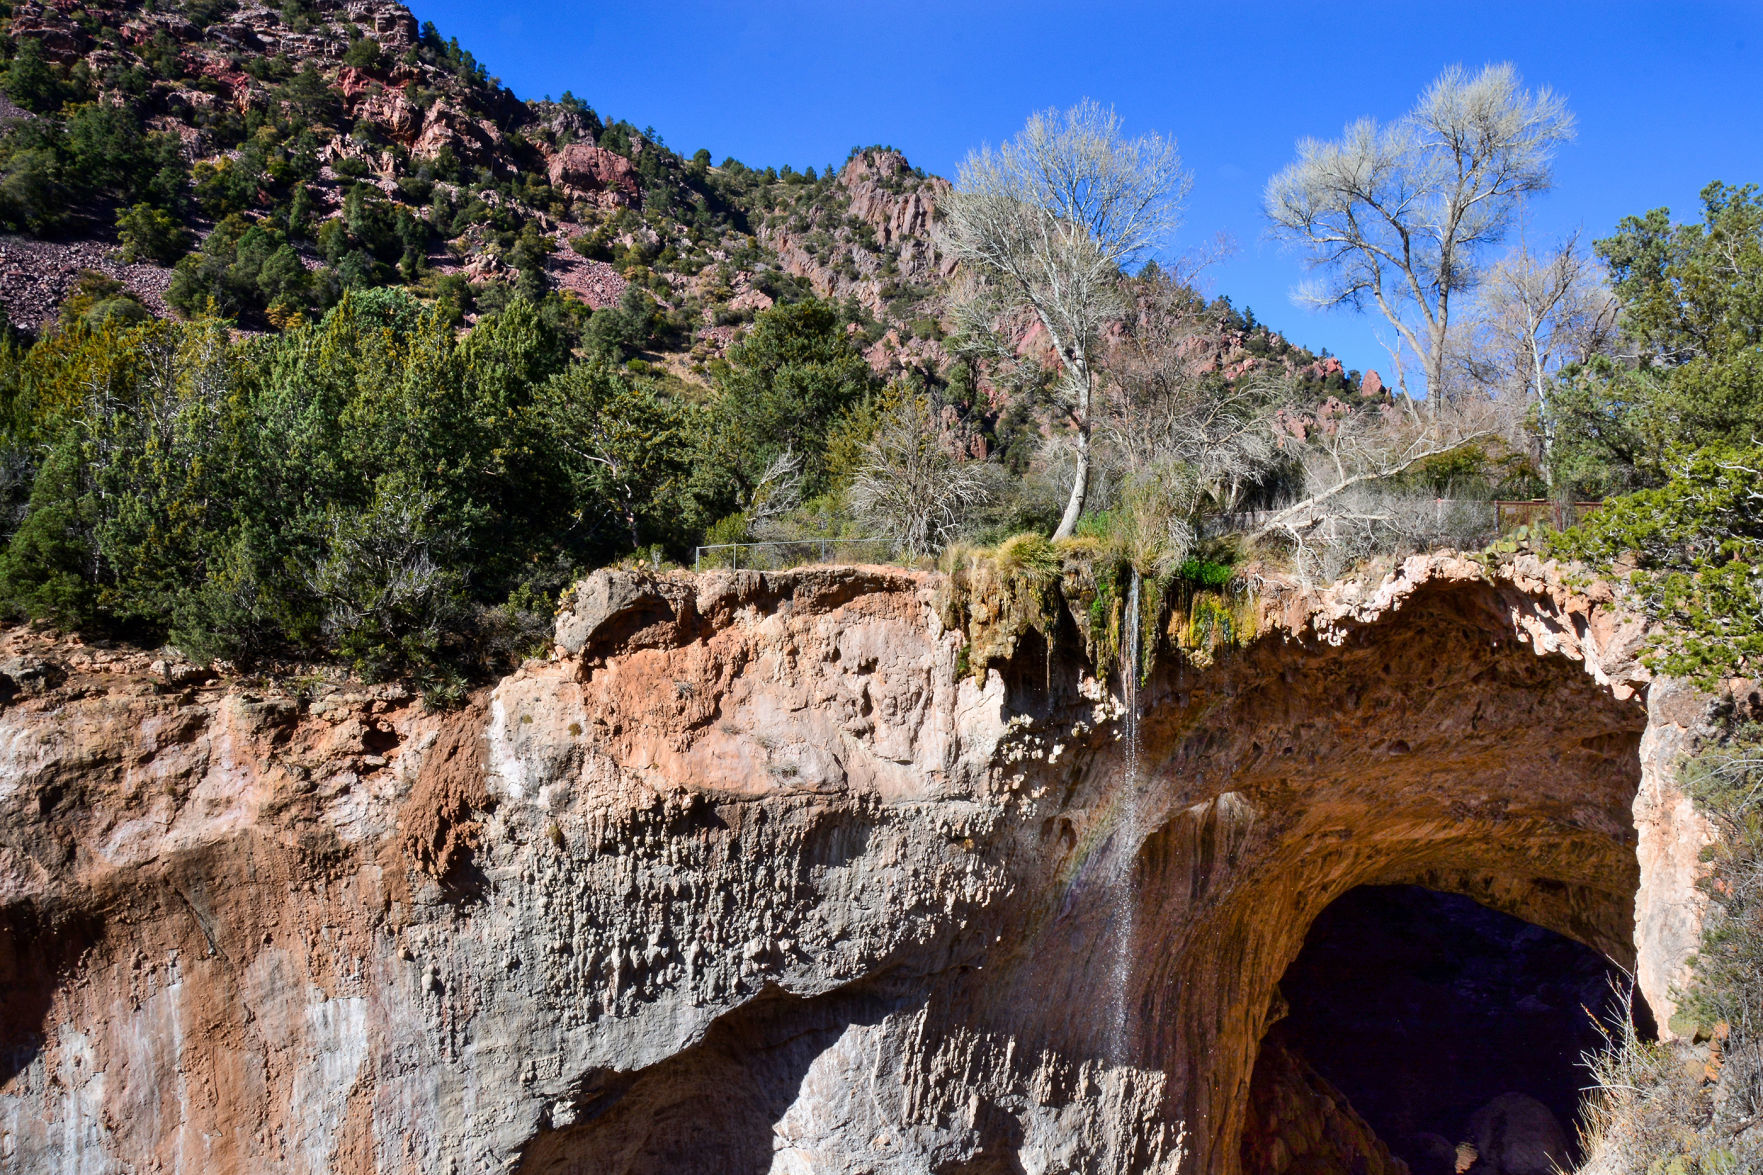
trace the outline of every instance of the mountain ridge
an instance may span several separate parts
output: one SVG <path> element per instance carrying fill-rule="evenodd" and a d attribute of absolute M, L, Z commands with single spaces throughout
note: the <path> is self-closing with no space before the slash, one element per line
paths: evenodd
<path fill-rule="evenodd" d="M 344 289 L 393 284 L 454 307 L 464 323 L 518 291 L 537 298 L 554 291 L 589 312 L 621 307 L 642 324 L 628 349 L 689 380 L 701 379 L 745 325 L 773 303 L 815 296 L 837 304 L 878 373 L 947 371 L 939 291 L 954 269 L 935 247 L 936 199 L 950 187 L 890 147 L 855 147 L 836 173 L 755 167 L 671 151 L 654 132 L 604 117 L 567 91 L 559 101 L 519 99 L 466 50 L 393 0 L 192 0 L 180 5 L 21 0 L 4 11 L 4 124 L 15 143 L 0 163 L 0 225 L 22 235 L 0 241 L 0 303 L 13 323 L 40 330 L 96 270 L 156 314 L 214 309 L 249 328 L 267 329 L 322 312 Z M 1268 357 L 1331 392 L 1351 386 L 1354 374 L 1287 341 L 1217 300 L 1207 335 L 1216 369 L 1243 370 Z M 82 156 L 81 135 L 124 143 L 110 153 L 139 165 L 96 167 Z M 47 176 L 30 170 L 46 151 L 55 158 Z M 94 255 L 94 244 L 116 244 L 115 256 Z"/>

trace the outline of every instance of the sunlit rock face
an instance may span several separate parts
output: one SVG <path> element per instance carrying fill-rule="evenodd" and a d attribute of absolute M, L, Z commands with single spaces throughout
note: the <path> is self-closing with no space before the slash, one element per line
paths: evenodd
<path fill-rule="evenodd" d="M 1415 559 L 1382 585 L 1264 596 L 1262 635 L 1203 671 L 1162 658 L 1143 686 L 1137 775 L 1126 770 L 1119 690 L 1094 678 L 1070 619 L 974 676 L 963 631 L 946 629 L 937 576 L 879 569 L 593 576 L 559 619 L 557 648 L 454 712 L 432 712 L 393 686 L 299 697 L 162 661 L 11 632 L 0 749 L 0 1164 L 8 1170 L 283 1172 L 1240 1172 L 1252 1077 L 1284 974 L 1319 911 L 1360 884 L 1416 884 L 1473 898 L 1634 965 L 1661 1021 L 1699 925 L 1694 869 L 1707 831 L 1672 784 L 1669 767 L 1701 721 L 1701 700 L 1636 668 L 1637 628 L 1533 566 L 1495 578 L 1473 562 Z"/>

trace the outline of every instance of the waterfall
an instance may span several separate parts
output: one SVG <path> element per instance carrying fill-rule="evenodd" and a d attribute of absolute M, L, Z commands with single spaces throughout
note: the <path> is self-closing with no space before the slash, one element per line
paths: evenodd
<path fill-rule="evenodd" d="M 1138 902 L 1134 866 L 1139 840 L 1139 680 L 1142 667 L 1140 650 L 1141 618 L 1141 580 L 1136 567 L 1130 573 L 1130 583 L 1122 623 L 1120 668 L 1125 756 L 1121 806 L 1115 837 L 1118 846 L 1114 853 L 1112 884 L 1117 912 L 1113 967 L 1113 992 L 1112 1059 L 1120 1064 L 1129 1061 L 1131 1034 L 1131 991 Z"/>

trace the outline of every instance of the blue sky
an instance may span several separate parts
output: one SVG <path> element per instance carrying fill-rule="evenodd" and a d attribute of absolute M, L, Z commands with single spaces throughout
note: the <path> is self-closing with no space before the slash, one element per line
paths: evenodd
<path fill-rule="evenodd" d="M 671 147 L 688 154 L 700 147 L 758 166 L 840 164 L 851 146 L 884 143 L 901 148 L 915 165 L 949 176 L 970 147 L 1012 135 L 1030 111 L 1090 96 L 1117 107 L 1132 132 L 1155 129 L 1176 136 L 1195 183 L 1176 251 L 1224 231 L 1236 241 L 1235 255 L 1209 272 L 1211 287 L 1307 346 L 1331 348 L 1351 367 L 1390 369 L 1372 320 L 1346 312 L 1314 313 L 1292 305 L 1289 290 L 1305 276 L 1301 259 L 1267 238 L 1259 197 L 1267 178 L 1288 161 L 1300 136 L 1330 137 L 1357 116 L 1398 117 L 1444 65 L 1512 61 L 1530 85 L 1548 85 L 1565 95 L 1578 120 L 1579 137 L 1558 156 L 1556 189 L 1532 206 L 1533 237 L 1548 239 L 1582 227 L 1588 237 L 1604 236 L 1621 216 L 1663 205 L 1692 218 L 1704 183 L 1763 181 L 1763 0 L 1651 2 L 1453 2 L 1121 3 L 793 0 L 689 0 L 668 4 L 519 0 L 494 6 L 457 0 L 416 0 L 413 11 L 462 43 L 522 98 L 573 92 L 603 114 L 654 128 Z"/>

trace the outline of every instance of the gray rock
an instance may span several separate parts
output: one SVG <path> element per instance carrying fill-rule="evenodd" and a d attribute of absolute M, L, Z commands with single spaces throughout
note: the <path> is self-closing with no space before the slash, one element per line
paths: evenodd
<path fill-rule="evenodd" d="M 592 655 L 595 649 L 626 640 L 635 632 L 656 624 L 670 625 L 679 618 L 678 602 L 669 596 L 690 597 L 675 585 L 663 583 L 647 575 L 601 569 L 578 585 L 569 607 L 558 616 L 554 641 L 571 655 Z"/>
<path fill-rule="evenodd" d="M 1539 1101 L 1525 1094 L 1510 1092 L 1498 1096 L 1476 1111 L 1469 1121 L 1469 1134 L 1479 1156 L 1479 1164 L 1472 1169 L 1477 1175 L 1553 1175 L 1568 1168 L 1570 1149 L 1567 1136 L 1556 1116 Z"/>

